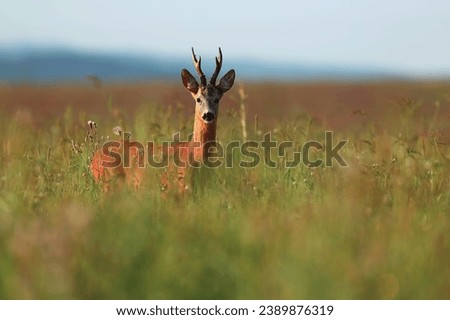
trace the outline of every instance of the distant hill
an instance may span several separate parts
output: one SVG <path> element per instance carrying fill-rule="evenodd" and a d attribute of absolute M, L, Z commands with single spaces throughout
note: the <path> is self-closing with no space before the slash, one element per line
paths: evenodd
<path fill-rule="evenodd" d="M 153 55 L 146 56 L 118 53 L 94 53 L 77 50 L 54 48 L 37 48 L 22 46 L 5 48 L 0 48 L 0 81 L 16 83 L 20 82 L 43 83 L 59 81 L 83 81 L 87 76 L 94 75 L 105 81 L 152 80 L 158 79 L 167 80 L 178 79 L 182 68 L 193 69 L 190 58 L 186 59 Z M 264 63 L 259 61 L 237 60 L 229 60 L 226 64 L 235 68 L 240 79 L 255 80 L 283 80 L 287 81 L 296 80 L 302 81 L 319 80 L 361 80 L 396 78 L 406 78 L 404 76 L 383 70 L 340 67 L 336 66 L 302 65 L 292 65 L 280 63 Z M 206 63 L 205 72 L 210 72 Z"/>

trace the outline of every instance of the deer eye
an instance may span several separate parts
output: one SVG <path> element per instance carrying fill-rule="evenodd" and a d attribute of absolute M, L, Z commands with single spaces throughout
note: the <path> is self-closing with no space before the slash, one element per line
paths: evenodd
<path fill-rule="evenodd" d="M 198 98 L 195 100 L 199 103 L 202 101 L 200 100 L 202 99 Z"/>

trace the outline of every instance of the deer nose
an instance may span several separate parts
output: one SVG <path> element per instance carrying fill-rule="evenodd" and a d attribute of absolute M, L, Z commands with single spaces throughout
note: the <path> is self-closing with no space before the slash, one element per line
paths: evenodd
<path fill-rule="evenodd" d="M 215 114 L 211 112 L 207 112 L 203 114 L 202 118 L 205 122 L 209 123 L 215 120 Z"/>

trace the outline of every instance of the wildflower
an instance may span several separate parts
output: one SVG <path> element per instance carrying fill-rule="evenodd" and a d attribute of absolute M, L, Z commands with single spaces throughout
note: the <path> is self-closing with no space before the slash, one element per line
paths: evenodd
<path fill-rule="evenodd" d="M 115 126 L 113 129 L 113 133 L 120 136 L 122 135 L 123 129 L 119 126 Z"/>
<path fill-rule="evenodd" d="M 89 119 L 88 124 L 89 128 L 92 130 L 96 128 L 97 128 L 97 126 L 95 122 L 90 120 Z"/>

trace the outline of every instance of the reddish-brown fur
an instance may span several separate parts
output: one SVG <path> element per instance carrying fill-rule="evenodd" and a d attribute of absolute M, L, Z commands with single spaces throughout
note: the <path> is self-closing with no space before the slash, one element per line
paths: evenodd
<path fill-rule="evenodd" d="M 157 153 L 161 156 L 169 157 L 169 168 L 161 177 L 161 185 L 163 189 L 167 189 L 177 180 L 180 191 L 186 190 L 186 174 L 189 167 L 189 163 L 193 161 L 198 162 L 202 162 L 208 154 L 204 144 L 209 141 L 215 141 L 216 137 L 216 121 L 209 124 L 204 123 L 201 117 L 195 116 L 193 140 L 189 142 L 184 142 L 168 147 L 168 150 L 164 150 L 159 146 L 154 146 L 152 150 L 148 150 L 143 154 L 139 154 L 139 150 L 133 147 L 129 149 L 129 156 L 131 160 L 130 167 L 125 167 L 122 165 L 115 167 L 108 167 L 102 164 L 113 162 L 111 156 L 100 149 L 95 152 L 90 168 L 93 176 L 96 181 L 101 184 L 105 190 L 110 190 L 112 181 L 117 180 L 121 184 L 123 180 L 130 186 L 137 188 L 142 184 L 146 169 L 139 167 L 139 160 L 146 165 L 149 154 L 153 154 Z M 110 147 L 108 151 L 117 153 L 123 155 L 123 141 L 117 141 L 119 146 Z M 179 161 L 179 165 L 174 165 L 173 159 L 176 154 Z"/>

